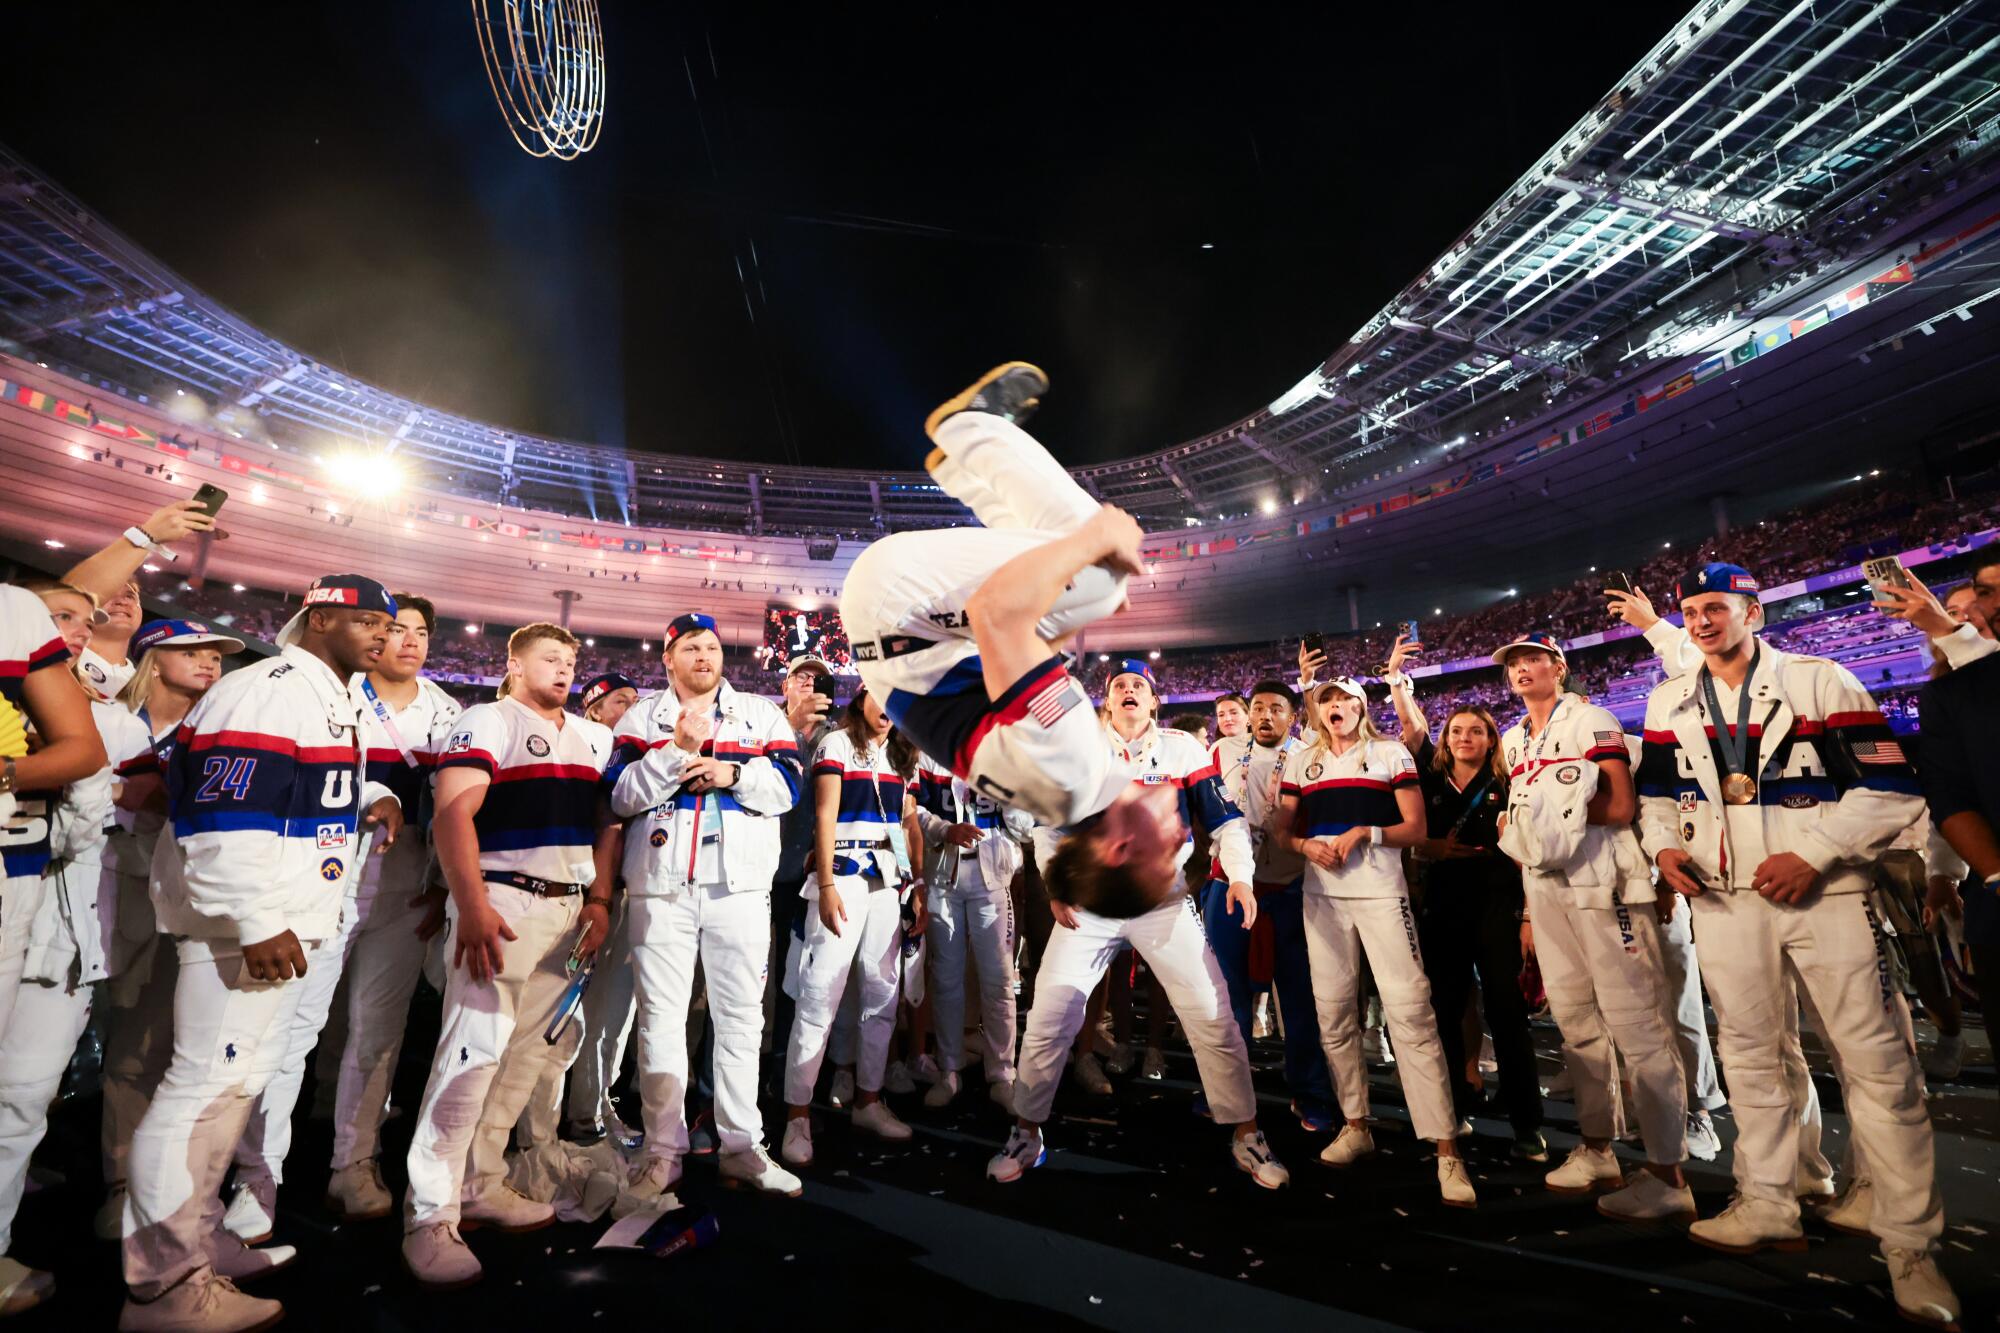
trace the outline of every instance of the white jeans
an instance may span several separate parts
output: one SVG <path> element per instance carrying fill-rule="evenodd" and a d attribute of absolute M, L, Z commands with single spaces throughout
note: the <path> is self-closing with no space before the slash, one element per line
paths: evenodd
<path fill-rule="evenodd" d="M 1359 1121 L 1369 1116 L 1368 1078 L 1360 1040 L 1361 964 L 1364 955 L 1370 968 L 1397 1059 L 1396 1068 L 1417 1138 L 1435 1141 L 1456 1138 L 1457 1123 L 1428 980 L 1419 949 L 1414 916 L 1406 897 L 1348 898 L 1308 892 L 1304 895 L 1303 917 L 1316 1011 L 1322 1042 L 1344 1118 Z"/>
<path fill-rule="evenodd" d="M 256 1101 L 284 1061 L 291 1025 L 306 988 L 306 979 L 264 983 L 247 978 L 241 953 L 212 953 L 207 943 L 181 941 L 173 1009 L 174 1043 L 172 1060 L 135 1133 L 131 1148 L 123 1233 L 123 1266 L 127 1284 L 136 1300 L 149 1301 L 208 1264 L 207 1239 L 219 1224 L 223 1208 L 219 1187 Z M 303 942 L 309 979 L 316 968 L 330 967 L 337 949 L 324 941 Z"/>
<path fill-rule="evenodd" d="M 283 1165 L 292 1141 L 292 1117 L 302 1088 L 306 1066 L 330 1014 L 352 943 L 355 919 L 352 903 L 342 912 L 341 931 L 323 951 L 324 957 L 310 960 L 297 1005 L 293 1009 L 286 1034 L 284 1057 L 256 1102 L 234 1154 L 237 1185 L 260 1180 L 276 1185 L 283 1181 Z"/>
<path fill-rule="evenodd" d="M 1943 1231 L 1943 1209 L 1936 1187 L 1932 1130 L 1915 1059 L 1898 1026 L 1896 1001 L 1873 915 L 1862 894 L 1830 894 L 1793 906 L 1775 905 L 1752 891 L 1715 891 L 1694 899 L 1695 918 L 1737 1130 L 1738 1188 L 1796 1214 L 1795 1182 L 1799 1145 L 1796 1109 L 1781 1057 L 1794 981 L 1812 1008 L 1838 1066 L 1855 1144 L 1875 1189 L 1871 1229 L 1885 1244 L 1926 1251 Z"/>
<path fill-rule="evenodd" d="M 965 981 L 968 950 L 976 960 L 982 1030 L 994 1058 L 986 1066 L 986 1077 L 993 1082 L 1012 1082 L 1016 1015 L 1012 904 L 1005 885 L 991 890 L 949 891 L 931 896 L 926 937 L 929 958 L 934 1037 L 942 1070 L 957 1071 L 964 1065 Z M 978 871 L 962 863 L 961 876 L 977 877 Z"/>
<path fill-rule="evenodd" d="M 31 928 L 45 891 L 45 883 L 41 875 L 0 878 L 0 1032 L 5 1030 L 20 980 L 24 973 Z"/>
<path fill-rule="evenodd" d="M 1687 1084 L 1689 1109 L 1715 1110 L 1726 1104 L 1727 1099 L 1721 1088 L 1707 1025 L 1700 969 L 1692 934 L 1691 913 L 1686 900 L 1675 894 L 1675 913 L 1659 931 L 1668 992 L 1673 999 L 1675 1037 Z"/>
<path fill-rule="evenodd" d="M 768 889 L 731 892 L 724 884 L 700 885 L 671 897 L 632 897 L 628 909 L 628 931 L 637 1007 L 638 1073 L 649 1156 L 681 1156 L 690 1146 L 685 1106 L 690 1070 L 688 1022 L 697 957 L 704 976 L 709 1014 L 715 1026 L 714 1074 L 716 1131 L 722 1153 L 744 1152 L 764 1141 L 757 1097 L 771 923 Z"/>
<path fill-rule="evenodd" d="M 1074 930 L 1058 924 L 1052 930 L 1037 973 L 1035 996 L 1022 1041 L 1014 1105 L 1019 1118 L 1035 1125 L 1046 1121 L 1072 1045 L 1083 1024 L 1088 998 L 1114 959 L 1128 946 L 1136 949 L 1164 989 L 1194 1053 L 1212 1117 L 1218 1124 L 1235 1125 L 1255 1121 L 1256 1108 L 1245 1044 L 1230 1007 L 1225 981 L 1204 934 L 1190 898 L 1177 896 L 1137 918 L 1113 919 L 1078 909 Z"/>
<path fill-rule="evenodd" d="M 1622 1056 L 1634 1086 L 1633 1105 L 1649 1162 L 1662 1166 L 1676 1165 L 1686 1157 L 1687 1085 L 1674 1037 L 1672 1010 L 1654 905 L 1621 903 L 1605 909 L 1577 907 L 1568 886 L 1549 886 L 1529 875 L 1525 886 L 1535 948 L 1551 1010 L 1563 1038 L 1565 1063 L 1572 1080 L 1580 1132 L 1586 1139 L 1610 1139 L 1616 1135 L 1618 1110 L 1618 1060 Z"/>
<path fill-rule="evenodd" d="M 30 1156 L 46 1132 L 49 1111 L 91 1011 L 93 987 L 17 982 L 11 1012 L 0 1035 L 0 1256 L 10 1249 L 12 1223 L 25 1187 Z"/>
<path fill-rule="evenodd" d="M 335 1172 L 377 1156 L 393 1078 L 428 945 L 414 933 L 423 913 L 412 905 L 415 894 L 407 889 L 381 889 L 356 903 L 356 923 L 349 942 L 345 969 L 346 1037 L 340 1056 L 334 1102 L 332 1168 Z"/>
<path fill-rule="evenodd" d="M 797 999 L 785 1070 L 785 1101 L 792 1106 L 808 1105 L 828 1048 L 828 1034 L 853 972 L 859 977 L 857 1087 L 860 1092 L 879 1092 L 883 1082 L 898 1000 L 901 920 L 899 894 L 876 879 L 839 876 L 834 883 L 846 916 L 837 935 L 820 920 L 817 896 L 809 894 Z"/>
<path fill-rule="evenodd" d="M 610 1097 L 635 1027 L 637 977 L 629 919 L 631 900 L 628 894 L 619 900 L 609 934 L 579 1016 L 582 1038 L 577 1058 L 570 1068 L 566 1114 L 571 1121 L 594 1124 L 615 1111 Z M 768 916 L 768 893 L 763 898 Z M 764 938 L 769 938 L 768 918 Z"/>
<path fill-rule="evenodd" d="M 408 1161 L 407 1231 L 459 1218 L 462 1199 L 476 1199 L 501 1183 L 506 1173 L 505 1153 L 510 1134 L 552 1054 L 543 1033 L 569 980 L 565 965 L 572 947 L 582 894 L 546 899 L 510 886 L 487 884 L 488 901 L 518 938 L 502 942 L 503 966 L 489 982 L 475 982 L 464 965 L 453 965 L 457 924 L 455 914 L 446 941 L 447 972 L 440 1039 L 419 1111 Z"/>
<path fill-rule="evenodd" d="M 154 934 L 133 950 L 123 970 L 104 983 L 99 1010 L 104 1031 L 103 1100 L 101 1139 L 102 1170 L 107 1187 L 123 1187 L 127 1182 L 132 1138 L 172 1060 L 174 1043 L 174 998 L 178 984 L 179 962 L 176 944 L 169 936 Z"/>

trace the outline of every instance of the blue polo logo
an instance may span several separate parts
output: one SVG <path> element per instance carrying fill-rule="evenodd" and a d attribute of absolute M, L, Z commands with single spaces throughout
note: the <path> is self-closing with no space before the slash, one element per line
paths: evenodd
<path fill-rule="evenodd" d="M 343 871 L 343 864 L 338 858 L 328 857 L 321 862 L 319 872 L 323 880 L 330 882 L 336 882 L 341 878 Z"/>
<path fill-rule="evenodd" d="M 237 1050 L 233 1043 L 226 1043 L 224 1055 L 226 1062 L 233 1062 L 237 1057 Z"/>
<path fill-rule="evenodd" d="M 460 1053 L 460 1063 L 464 1064 L 469 1062 L 469 1048 L 462 1045 Z"/>

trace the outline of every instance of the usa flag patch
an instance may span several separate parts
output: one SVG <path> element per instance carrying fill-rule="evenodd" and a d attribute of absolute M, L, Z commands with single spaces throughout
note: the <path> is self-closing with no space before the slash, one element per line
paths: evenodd
<path fill-rule="evenodd" d="M 1900 744 L 1892 740 L 1882 741 L 1869 740 L 1853 742 L 1852 753 L 1856 761 L 1874 764 L 1905 764 L 1907 760 Z"/>
<path fill-rule="evenodd" d="M 1623 747 L 1625 743 L 1624 733 L 1615 731 L 1609 732 L 1601 731 L 1594 733 L 1595 744 L 1601 746 Z"/>
<path fill-rule="evenodd" d="M 1082 696 L 1074 681 L 1065 674 L 1046 686 L 1029 700 L 1026 713 L 1045 729 L 1049 729 L 1081 701 Z"/>

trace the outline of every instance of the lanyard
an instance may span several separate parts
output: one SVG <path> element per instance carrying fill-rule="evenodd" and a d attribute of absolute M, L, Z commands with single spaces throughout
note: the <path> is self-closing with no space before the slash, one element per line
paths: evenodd
<path fill-rule="evenodd" d="M 1761 646 L 1754 648 L 1749 670 L 1745 674 L 1739 694 L 1738 720 L 1733 731 L 1729 728 L 1723 715 L 1712 675 L 1705 664 L 1701 671 L 1701 683 L 1709 713 L 1714 720 L 1719 748 L 1729 776 L 1746 774 L 1750 741 L 1749 722 L 1752 703 L 1750 687 L 1761 652 Z"/>
<path fill-rule="evenodd" d="M 1542 729 L 1526 755 L 1525 770 L 1525 785 L 1532 785 L 1538 776 L 1541 756 L 1553 732 L 1553 724 L 1560 712 L 1561 708 L 1566 701 L 1566 697 L 1557 701 Z"/>
<path fill-rule="evenodd" d="M 422 766 L 411 749 L 403 739 L 394 721 L 392 712 L 376 692 L 370 680 L 364 675 L 362 679 L 363 691 L 376 719 L 386 733 L 393 745 L 399 750 L 406 765 L 414 769 Z"/>
<path fill-rule="evenodd" d="M 1488 788 L 1495 779 L 1490 767 L 1467 796 L 1466 804 L 1447 834 L 1448 838 L 1455 839 L 1465 826 L 1483 798 Z"/>

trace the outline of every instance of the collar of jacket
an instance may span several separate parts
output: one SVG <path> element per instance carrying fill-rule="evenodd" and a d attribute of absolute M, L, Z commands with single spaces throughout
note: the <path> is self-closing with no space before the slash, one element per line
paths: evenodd
<path fill-rule="evenodd" d="M 727 680 L 723 679 L 719 684 L 714 700 L 714 708 L 723 720 L 733 720 L 738 716 L 737 693 Z M 659 702 L 655 710 L 655 716 L 667 720 L 676 719 L 683 708 L 676 689 L 670 680 L 658 694 Z"/>
<path fill-rule="evenodd" d="M 354 690 L 324 660 L 296 645 L 286 645 L 279 655 L 310 684 L 321 703 L 329 726 L 335 729 L 358 727 L 361 711 L 361 705 Z"/>
<path fill-rule="evenodd" d="M 1150 720 L 1146 729 L 1130 743 L 1118 734 L 1107 717 L 1103 725 L 1107 736 L 1118 758 L 1126 763 L 1136 765 L 1144 761 L 1159 746 L 1161 731 L 1157 719 Z"/>
<path fill-rule="evenodd" d="M 1761 728 L 1756 749 L 1760 772 L 1795 727 L 1796 715 L 1781 687 L 1781 675 L 1791 656 L 1760 640 L 1757 667 L 1744 684 L 1752 701 L 1750 721 Z M 1705 693 L 1701 687 L 1701 667 L 1697 667 L 1676 680 L 1677 696 L 1667 716 L 1681 751 L 1710 803 L 1720 803 L 1720 780 L 1707 730 Z"/>

